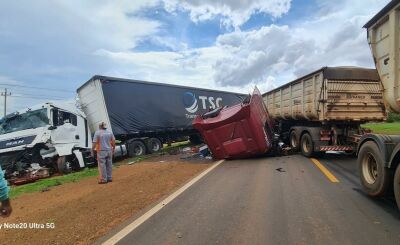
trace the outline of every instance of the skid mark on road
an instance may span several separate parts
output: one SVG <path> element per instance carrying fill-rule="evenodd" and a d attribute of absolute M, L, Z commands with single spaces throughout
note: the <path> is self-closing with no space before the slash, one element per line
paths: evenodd
<path fill-rule="evenodd" d="M 316 159 L 314 158 L 310 158 L 310 159 L 320 170 L 331 182 L 335 183 L 339 183 L 339 181 L 325 166 L 320 162 Z"/>

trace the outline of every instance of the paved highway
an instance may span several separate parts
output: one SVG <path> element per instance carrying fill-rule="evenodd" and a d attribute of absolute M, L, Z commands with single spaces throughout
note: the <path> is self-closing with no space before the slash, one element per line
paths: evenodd
<path fill-rule="evenodd" d="M 400 215 L 393 198 L 373 200 L 362 193 L 358 178 L 356 159 L 337 154 L 329 155 L 314 161 L 299 155 L 229 161 L 225 161 L 126 236 L 117 244 L 288 244 L 400 244 Z"/>

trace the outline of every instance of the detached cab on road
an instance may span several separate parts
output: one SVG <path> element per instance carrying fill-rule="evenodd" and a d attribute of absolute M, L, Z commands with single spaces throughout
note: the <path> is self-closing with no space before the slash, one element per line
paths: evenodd
<path fill-rule="evenodd" d="M 193 127 L 199 131 L 215 158 L 220 159 L 244 158 L 263 154 L 271 150 L 274 146 L 273 142 L 274 138 L 272 121 L 269 117 L 267 109 L 264 104 L 259 90 L 256 87 L 253 94 L 241 103 L 228 107 L 222 108 L 218 108 L 195 118 L 193 122 Z"/>

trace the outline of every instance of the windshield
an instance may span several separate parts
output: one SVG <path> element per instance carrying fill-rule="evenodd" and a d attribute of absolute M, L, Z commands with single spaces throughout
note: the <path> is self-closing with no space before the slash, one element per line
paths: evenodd
<path fill-rule="evenodd" d="M 23 130 L 45 126 L 49 124 L 49 120 L 47 114 L 47 109 L 46 108 L 42 109 L 36 110 L 20 114 L 12 114 L 7 116 L 0 121 L 0 134 L 5 134 Z"/>

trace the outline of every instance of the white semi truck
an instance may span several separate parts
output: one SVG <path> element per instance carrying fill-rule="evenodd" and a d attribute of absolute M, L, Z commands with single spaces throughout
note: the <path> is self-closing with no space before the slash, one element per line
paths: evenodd
<path fill-rule="evenodd" d="M 22 176 L 28 172 L 32 163 L 47 167 L 53 171 L 59 171 L 64 173 L 79 169 L 89 164 L 94 163 L 94 159 L 90 157 L 91 153 L 90 150 L 92 145 L 91 136 L 84 113 L 76 107 L 74 103 L 53 103 L 49 102 L 12 113 L 1 119 L 0 124 L 0 162 L 7 178 Z"/>
<path fill-rule="evenodd" d="M 399 38 L 400 32 L 400 0 L 394 0 L 389 3 L 364 26 L 367 30 L 368 42 L 372 52 L 376 67 L 384 88 L 384 100 L 387 108 L 391 111 L 400 113 L 400 42 Z M 364 190 L 370 196 L 377 197 L 385 195 L 393 188 L 398 207 L 400 208 L 400 135 L 367 134 L 362 136 L 358 144 L 358 159 L 360 179 Z"/>
<path fill-rule="evenodd" d="M 190 138 L 193 142 L 199 139 L 198 133 L 192 126 L 192 120 L 196 115 L 204 113 L 210 109 L 240 103 L 245 95 L 219 91 L 148 82 L 101 76 L 95 76 L 77 89 L 78 101 L 69 103 L 46 103 L 22 110 L 8 115 L 0 120 L 0 164 L 6 172 L 6 178 L 21 177 L 33 172 L 40 167 L 45 167 L 52 172 L 57 172 L 67 173 L 95 163 L 95 160 L 91 157 L 92 135 L 97 128 L 100 122 L 106 122 L 120 144 L 116 147 L 116 155 L 122 155 L 137 156 L 160 151 L 164 143 Z"/>

